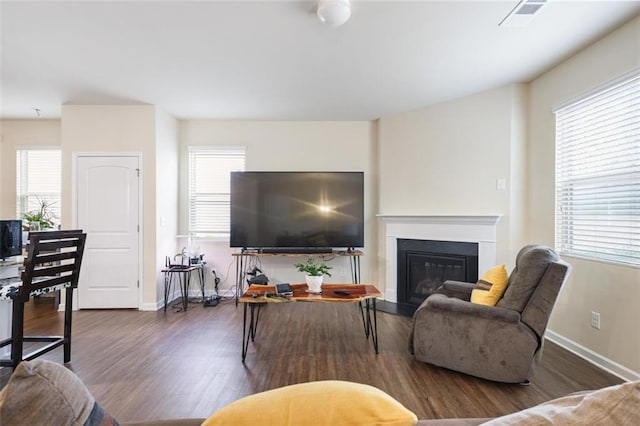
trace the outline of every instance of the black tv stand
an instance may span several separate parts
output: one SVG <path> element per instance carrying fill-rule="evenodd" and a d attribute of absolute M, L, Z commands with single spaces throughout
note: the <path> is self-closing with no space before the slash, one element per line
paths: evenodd
<path fill-rule="evenodd" d="M 270 247 L 268 248 L 263 248 L 259 249 L 259 253 L 270 254 L 329 254 L 333 253 L 333 249 L 329 247 Z"/>

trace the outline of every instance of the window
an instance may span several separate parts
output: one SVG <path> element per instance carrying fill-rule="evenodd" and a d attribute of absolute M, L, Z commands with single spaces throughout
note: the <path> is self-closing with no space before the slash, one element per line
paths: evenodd
<path fill-rule="evenodd" d="M 245 163 L 245 147 L 189 147 L 188 152 L 189 161 L 188 172 L 188 178 L 189 232 L 201 235 L 228 238 L 230 227 L 230 171 L 244 171 Z"/>
<path fill-rule="evenodd" d="M 619 80 L 615 83 L 556 111 L 556 246 L 560 253 L 581 257 L 631 265 L 640 266 L 640 72 Z"/>
<path fill-rule="evenodd" d="M 18 150 L 16 154 L 16 168 L 17 172 L 16 181 L 17 206 L 16 210 L 18 218 L 24 219 L 24 214 L 33 214 L 41 211 L 44 205 L 46 209 L 45 218 L 49 218 L 54 226 L 59 226 L 61 219 L 61 151 L 57 149 L 35 149 L 31 150 Z"/>

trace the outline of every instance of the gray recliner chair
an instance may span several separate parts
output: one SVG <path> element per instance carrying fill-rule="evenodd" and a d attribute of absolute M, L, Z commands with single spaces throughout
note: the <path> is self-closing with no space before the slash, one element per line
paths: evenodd
<path fill-rule="evenodd" d="M 558 294 L 570 271 L 570 265 L 560 259 L 553 249 L 540 245 L 529 245 L 521 249 L 516 259 L 516 265 L 509 278 L 509 283 L 504 295 L 494 307 L 470 303 L 470 297 L 474 284 L 454 281 L 447 281 L 432 295 L 425 300 L 415 313 L 408 346 L 417 360 L 489 380 L 511 383 L 528 383 L 542 355 L 545 329 Z"/>

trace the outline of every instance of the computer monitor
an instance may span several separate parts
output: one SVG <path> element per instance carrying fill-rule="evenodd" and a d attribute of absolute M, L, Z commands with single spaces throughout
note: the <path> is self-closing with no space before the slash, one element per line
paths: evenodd
<path fill-rule="evenodd" d="M 4 260 L 9 257 L 22 255 L 22 220 L 0 220 L 0 259 Z"/>

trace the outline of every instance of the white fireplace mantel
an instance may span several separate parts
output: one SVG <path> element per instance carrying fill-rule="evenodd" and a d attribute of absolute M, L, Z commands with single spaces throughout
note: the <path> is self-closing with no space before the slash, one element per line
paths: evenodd
<path fill-rule="evenodd" d="M 385 299 L 391 302 L 397 302 L 397 239 L 411 239 L 445 241 L 470 242 L 478 244 L 478 267 L 480 272 L 488 270 L 496 264 L 496 226 L 502 215 L 423 215 L 409 214 L 401 215 L 380 214 L 376 215 L 385 223 L 386 261 L 386 284 Z"/>
<path fill-rule="evenodd" d="M 398 215 L 378 214 L 377 216 L 387 223 L 423 223 L 446 224 L 466 224 L 489 225 L 496 225 L 502 216 L 501 214 L 497 215 L 418 215 L 416 214 Z"/>

